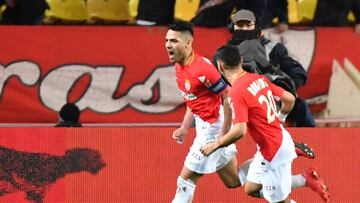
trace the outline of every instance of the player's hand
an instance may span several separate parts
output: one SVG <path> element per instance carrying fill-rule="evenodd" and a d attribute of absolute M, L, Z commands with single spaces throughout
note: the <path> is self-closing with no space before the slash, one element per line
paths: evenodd
<path fill-rule="evenodd" d="M 283 124 L 287 121 L 286 120 L 287 115 L 280 112 L 279 111 L 278 117 L 280 121 L 281 124 Z"/>
<path fill-rule="evenodd" d="M 185 135 L 187 134 L 187 130 L 181 127 L 179 128 L 178 128 L 175 130 L 174 131 L 172 135 L 172 137 L 178 144 L 182 144 L 184 141 Z"/>
<path fill-rule="evenodd" d="M 288 29 L 288 24 L 284 23 L 280 23 L 277 27 L 277 31 L 278 33 L 282 33 L 288 30 L 289 28 Z"/>
<path fill-rule="evenodd" d="M 209 143 L 208 143 L 202 147 L 200 148 L 200 152 L 205 156 L 207 157 L 208 156 L 212 153 L 217 149 L 217 142 L 211 142 Z"/>

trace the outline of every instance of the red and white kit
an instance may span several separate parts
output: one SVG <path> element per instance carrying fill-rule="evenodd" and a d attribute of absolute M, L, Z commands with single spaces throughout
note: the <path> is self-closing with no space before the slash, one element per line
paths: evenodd
<path fill-rule="evenodd" d="M 235 155 L 237 151 L 234 144 L 224 148 L 220 148 L 208 157 L 206 157 L 200 152 L 200 148 L 207 143 L 218 139 L 218 135 L 223 123 L 223 111 L 222 107 L 221 94 L 228 86 L 217 70 L 208 59 L 194 52 L 193 52 L 189 63 L 183 67 L 178 64 L 175 64 L 176 72 L 176 82 L 187 106 L 191 109 L 193 114 L 194 114 L 196 127 L 196 136 L 184 163 L 185 166 L 192 171 L 203 174 L 215 172 L 226 165 Z"/>
<path fill-rule="evenodd" d="M 253 161 L 250 165 L 249 171 L 246 180 L 263 185 L 263 192 L 264 198 L 270 202 L 277 202 L 286 198 L 291 193 L 291 165 L 292 161 L 296 156 L 294 143 L 290 135 L 282 126 L 277 116 L 277 112 L 276 108 L 275 99 L 280 97 L 284 90 L 270 82 L 265 76 L 245 72 L 241 77 L 234 82 L 230 92 L 230 104 L 233 109 L 233 124 L 247 122 L 248 133 L 256 143 L 259 151 L 254 155 Z"/>

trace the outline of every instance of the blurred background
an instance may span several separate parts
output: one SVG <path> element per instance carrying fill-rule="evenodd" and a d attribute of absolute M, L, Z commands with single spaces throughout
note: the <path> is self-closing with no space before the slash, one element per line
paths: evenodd
<path fill-rule="evenodd" d="M 239 10 L 246 9 L 253 11 L 257 19 L 257 28 L 261 30 L 261 36 L 270 41 L 269 47 L 284 46 L 287 58 L 291 58 L 291 63 L 285 64 L 271 58 L 277 51 L 270 55 L 270 61 L 274 66 L 279 65 L 282 70 L 291 77 L 296 86 L 298 98 L 296 109 L 289 118 L 287 125 L 295 127 L 356 127 L 360 125 L 360 111 L 357 106 L 360 102 L 360 58 L 360 0 L 198 0 L 31 0 L 0 0 L 0 34 L 1 38 L 0 69 L 0 122 L 2 126 L 52 126 L 57 124 L 61 107 L 67 103 L 74 103 L 79 109 L 79 122 L 87 126 L 142 126 L 146 125 L 176 126 L 181 122 L 184 105 L 174 82 L 173 67 L 168 61 L 164 47 L 164 39 L 168 24 L 179 20 L 192 22 L 195 27 L 195 49 L 211 60 L 217 48 L 226 43 L 232 38 L 234 24 L 231 17 Z M 301 77 L 295 73 L 295 69 L 304 70 Z"/>

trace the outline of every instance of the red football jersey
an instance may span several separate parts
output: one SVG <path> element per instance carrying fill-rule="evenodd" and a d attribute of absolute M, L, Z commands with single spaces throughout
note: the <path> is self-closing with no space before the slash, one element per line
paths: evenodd
<path fill-rule="evenodd" d="M 176 72 L 176 81 L 179 89 L 182 95 L 187 106 L 191 109 L 193 113 L 197 115 L 203 120 L 211 123 L 217 120 L 219 116 L 219 109 L 222 102 L 221 99 L 221 94 L 223 90 L 227 88 L 227 84 L 221 76 L 217 69 L 212 64 L 208 59 L 194 52 L 190 61 L 186 66 L 182 66 L 177 63 L 175 64 Z"/>
<path fill-rule="evenodd" d="M 257 144 L 261 153 L 266 160 L 271 161 L 280 147 L 282 142 L 282 131 L 280 122 L 277 116 L 277 109 L 274 97 L 279 97 L 283 94 L 284 90 L 270 82 L 265 76 L 245 72 L 240 78 L 235 81 L 230 90 L 230 104 L 233 109 L 234 114 L 233 117 L 233 123 L 247 122 L 248 132 Z"/>

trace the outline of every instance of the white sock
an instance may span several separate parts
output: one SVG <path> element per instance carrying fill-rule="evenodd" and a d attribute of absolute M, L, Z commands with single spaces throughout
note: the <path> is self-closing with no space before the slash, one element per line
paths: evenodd
<path fill-rule="evenodd" d="M 253 159 L 248 159 L 247 161 L 243 162 L 238 171 L 239 179 L 242 186 L 244 186 L 245 182 L 246 182 L 246 178 L 249 168 L 249 166 Z"/>
<path fill-rule="evenodd" d="M 305 179 L 302 175 L 298 174 L 299 175 L 293 175 L 292 178 L 292 190 L 300 187 L 304 187 L 305 185 L 306 180 Z"/>
<path fill-rule="evenodd" d="M 195 185 L 193 181 L 189 179 L 185 180 L 181 177 L 179 176 L 177 180 L 177 188 L 175 196 L 173 200 L 172 199 L 172 203 L 191 203 L 194 195 L 196 185 Z"/>
<path fill-rule="evenodd" d="M 296 201 L 292 200 L 290 200 L 290 203 L 296 203 Z"/>

